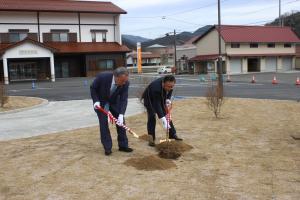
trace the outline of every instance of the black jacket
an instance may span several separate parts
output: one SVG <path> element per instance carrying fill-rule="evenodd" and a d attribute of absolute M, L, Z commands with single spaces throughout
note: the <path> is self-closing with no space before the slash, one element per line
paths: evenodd
<path fill-rule="evenodd" d="M 129 82 L 128 82 L 124 85 L 121 87 L 117 87 L 113 94 L 111 96 L 110 94 L 110 90 L 113 76 L 113 72 L 105 72 L 97 75 L 90 88 L 91 96 L 93 100 L 94 103 L 98 101 L 99 101 L 102 107 L 107 103 L 114 107 L 119 114 L 125 114 L 126 108 L 127 108 L 128 98 L 128 94 Z"/>
<path fill-rule="evenodd" d="M 169 91 L 168 93 L 162 88 L 163 78 L 158 78 L 149 84 L 145 90 L 142 96 L 142 98 L 144 101 L 144 105 L 149 111 L 149 109 L 153 111 L 151 112 L 157 113 L 158 117 L 161 118 L 165 116 L 166 115 L 165 106 L 166 99 L 170 99 L 172 94 L 173 90 Z"/>

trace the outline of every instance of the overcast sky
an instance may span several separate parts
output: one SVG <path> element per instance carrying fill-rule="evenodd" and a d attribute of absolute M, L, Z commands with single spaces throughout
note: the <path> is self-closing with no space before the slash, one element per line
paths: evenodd
<path fill-rule="evenodd" d="M 128 34 L 142 36 L 148 38 L 154 38 L 163 36 L 167 32 L 169 32 L 175 29 L 179 32 L 184 31 L 193 31 L 205 25 L 217 24 L 217 0 L 110 0 L 114 3 L 128 12 L 128 14 L 121 16 L 121 30 L 122 34 Z M 273 20 L 279 15 L 279 0 L 221 0 L 222 18 L 222 24 L 259 25 L 264 24 Z M 294 11 L 300 11 L 300 0 L 281 0 L 282 4 L 282 13 Z"/>

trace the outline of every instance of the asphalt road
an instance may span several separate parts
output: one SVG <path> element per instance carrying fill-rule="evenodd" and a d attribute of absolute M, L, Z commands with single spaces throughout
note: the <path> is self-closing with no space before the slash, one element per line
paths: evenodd
<path fill-rule="evenodd" d="M 237 75 L 231 76 L 232 83 L 224 82 L 224 95 L 227 97 L 251 98 L 268 99 L 291 100 L 300 100 L 300 88 L 294 84 L 298 75 L 300 78 L 300 72 L 296 72 L 294 73 L 264 73 L 256 74 Z M 35 89 L 32 89 L 32 82 L 25 82 L 13 83 L 7 86 L 7 91 L 9 95 L 20 96 L 31 96 L 44 98 L 50 101 L 60 101 L 73 100 L 90 99 L 89 86 L 93 80 L 92 78 L 70 78 L 66 79 L 57 79 L 55 83 L 49 82 L 37 82 L 35 85 Z M 208 75 L 202 76 L 207 80 L 204 82 L 200 82 L 199 76 L 195 75 L 176 75 L 177 81 L 174 93 L 175 96 L 205 96 L 207 90 L 211 85 Z M 129 97 L 139 97 L 147 84 L 152 80 L 153 80 L 159 76 L 154 74 L 137 75 L 131 74 L 130 79 L 131 83 L 129 93 Z M 275 85 L 271 83 L 274 75 L 276 75 L 279 84 Z M 257 82 L 254 84 L 250 83 L 253 75 L 255 76 Z"/>

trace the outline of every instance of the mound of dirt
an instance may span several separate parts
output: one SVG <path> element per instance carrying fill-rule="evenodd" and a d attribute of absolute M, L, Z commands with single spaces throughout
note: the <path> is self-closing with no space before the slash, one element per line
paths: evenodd
<path fill-rule="evenodd" d="M 173 161 L 160 158 L 159 157 L 155 155 L 150 155 L 152 156 L 148 156 L 140 158 L 133 158 L 129 159 L 124 163 L 125 165 L 134 167 L 139 170 L 153 171 L 156 170 L 166 170 L 171 168 L 176 167 L 176 165 Z"/>
<path fill-rule="evenodd" d="M 140 141 L 141 140 L 148 141 L 148 137 L 149 138 L 147 134 L 146 134 L 139 136 Z"/>
<path fill-rule="evenodd" d="M 172 159 L 176 159 L 181 156 L 183 152 L 191 150 L 193 147 L 183 142 L 177 141 L 172 141 L 170 142 L 164 142 L 156 145 L 156 149 L 159 151 L 159 155 L 161 158 Z"/>

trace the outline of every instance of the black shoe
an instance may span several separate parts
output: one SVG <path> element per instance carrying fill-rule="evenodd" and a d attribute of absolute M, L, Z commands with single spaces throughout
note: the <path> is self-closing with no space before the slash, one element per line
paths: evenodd
<path fill-rule="evenodd" d="M 105 151 L 105 155 L 108 156 L 112 154 L 112 151 L 108 150 L 110 151 Z"/>
<path fill-rule="evenodd" d="M 156 146 L 155 145 L 155 140 L 152 135 L 148 135 L 148 145 L 152 147 Z"/>
<path fill-rule="evenodd" d="M 119 147 L 119 151 L 128 152 L 128 153 L 133 151 L 133 149 L 129 147 Z"/>
<path fill-rule="evenodd" d="M 174 139 L 178 141 L 182 141 L 183 139 L 178 137 L 177 135 L 172 136 L 174 137 L 170 137 L 170 139 Z"/>
<path fill-rule="evenodd" d="M 149 146 L 154 147 L 155 147 L 155 142 L 149 141 L 148 144 Z"/>

